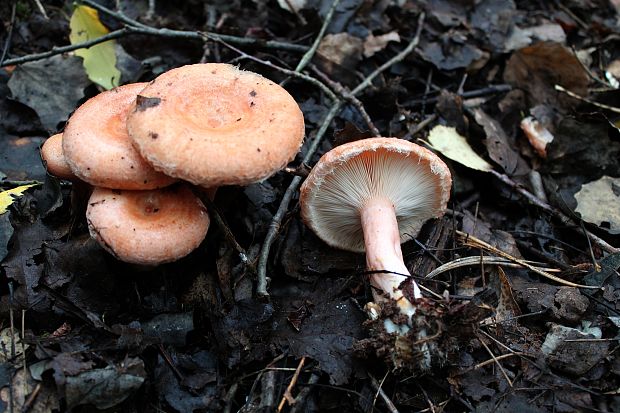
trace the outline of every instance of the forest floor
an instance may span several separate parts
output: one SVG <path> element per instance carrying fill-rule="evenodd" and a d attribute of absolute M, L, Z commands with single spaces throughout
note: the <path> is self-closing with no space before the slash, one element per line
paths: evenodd
<path fill-rule="evenodd" d="M 615 412 L 620 411 L 620 275 L 620 25 L 618 1 L 452 0 L 264 0 L 247 1 L 7 0 L 0 3 L 0 189 L 0 217 L 0 412 L 93 412 L 273 412 Z M 90 237 L 82 204 L 71 183 L 47 175 L 38 150 L 47 137 L 62 131 L 69 116 L 83 102 L 104 90 L 106 82 L 92 80 L 102 61 L 87 69 L 70 42 L 70 20 L 78 6 L 93 18 L 89 27 L 110 38 L 118 76 L 107 86 L 152 80 L 169 69 L 199 62 L 231 63 L 281 84 L 297 101 L 305 117 L 306 141 L 288 169 L 258 184 L 220 188 L 209 210 L 213 219 L 207 237 L 197 250 L 179 261 L 146 269 L 116 260 Z M 305 226 L 299 214 L 298 186 L 321 155 L 337 145 L 374 136 L 398 137 L 432 149 L 448 164 L 454 181 L 446 216 L 428 222 L 416 238 L 402 245 L 406 265 L 424 291 L 419 312 L 434 350 L 431 368 L 396 361 L 395 335 L 379 334 L 363 308 L 372 298 L 364 256 L 330 248 Z"/>

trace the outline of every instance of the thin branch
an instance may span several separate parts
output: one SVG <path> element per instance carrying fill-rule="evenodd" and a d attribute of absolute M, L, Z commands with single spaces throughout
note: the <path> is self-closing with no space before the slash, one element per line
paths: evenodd
<path fill-rule="evenodd" d="M 507 185 L 521 194 L 533 204 L 550 213 L 564 223 L 574 222 L 575 221 L 566 215 L 558 209 L 544 202 L 515 182 L 509 177 L 506 175 L 493 170 L 489 170 L 493 175 Z M 620 252 L 620 249 L 614 247 L 601 238 L 589 231 L 584 231 L 593 243 L 606 252 L 613 253 Z M 575 225 L 575 228 L 581 229 L 580 225 Z"/>
<path fill-rule="evenodd" d="M 306 52 L 309 48 L 306 46 L 277 41 L 266 41 L 257 39 L 220 34 L 213 32 L 187 31 L 162 28 L 155 28 L 146 25 L 136 20 L 130 18 L 121 13 L 116 12 L 98 4 L 91 0 L 81 0 L 81 2 L 99 11 L 117 19 L 134 28 L 136 33 L 155 35 L 167 37 L 192 38 L 199 40 L 219 40 L 238 45 L 245 45 L 299 52 Z"/>
<path fill-rule="evenodd" d="M 354 106 L 358 111 L 366 123 L 372 135 L 376 137 L 382 136 L 365 109 L 362 102 L 350 93 L 350 91 L 339 83 L 331 79 L 324 73 L 318 69 L 315 65 L 311 65 L 311 69 L 326 83 L 342 98 Z"/>
<path fill-rule="evenodd" d="M 55 47 L 48 51 L 5 60 L 0 65 L 0 67 L 5 67 L 11 65 L 16 65 L 44 59 L 56 55 L 61 54 L 80 49 L 85 49 L 104 42 L 122 37 L 132 32 L 133 29 L 127 27 L 111 32 L 103 36 L 87 41 L 65 46 Z"/>
<path fill-rule="evenodd" d="M 374 78 L 395 64 L 405 59 L 414 49 L 418 45 L 423 28 L 424 26 L 425 14 L 423 11 L 419 16 L 417 24 L 418 24 L 417 30 L 415 36 L 405 49 L 379 67 L 361 82 L 356 88 L 352 90 L 351 94 L 356 95 L 360 93 L 373 83 Z"/>
<path fill-rule="evenodd" d="M 287 69 L 272 63 L 255 57 L 246 53 L 223 40 L 219 39 L 214 39 L 218 42 L 229 48 L 237 53 L 245 59 L 251 60 L 279 71 L 290 76 L 297 77 L 318 87 L 333 101 L 337 100 L 336 95 L 324 84 L 318 80 L 312 77 L 300 72 Z"/>
<path fill-rule="evenodd" d="M 16 18 L 16 14 L 17 0 L 14 0 L 13 2 L 11 14 L 11 19 L 8 32 L 6 38 L 4 46 L 0 60 L 0 68 L 5 59 L 11 44 Z"/>
<path fill-rule="evenodd" d="M 278 209 L 271 222 L 260 252 L 257 274 L 257 296 L 266 297 L 269 295 L 267 291 L 267 277 L 266 273 L 269 254 L 272 245 L 280 231 L 281 223 L 288 210 L 289 205 L 302 180 L 301 176 L 295 176 L 286 190 Z M 324 135 L 327 131 L 331 122 L 339 112 L 343 105 L 342 101 L 336 101 L 324 119 L 320 128 L 317 132 L 304 158 L 303 163 L 308 163 L 316 151 Z"/>
<path fill-rule="evenodd" d="M 301 72 L 307 65 L 311 60 L 316 52 L 325 33 L 328 27 L 332 20 L 334 14 L 337 7 L 341 0 L 334 0 L 326 16 L 322 26 L 318 34 L 309 50 L 304 54 L 302 58 L 299 62 L 295 69 L 296 72 Z"/>

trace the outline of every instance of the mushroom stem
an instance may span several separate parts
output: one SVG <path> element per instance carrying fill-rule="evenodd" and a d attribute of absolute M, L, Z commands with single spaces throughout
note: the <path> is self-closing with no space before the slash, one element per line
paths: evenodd
<path fill-rule="evenodd" d="M 362 208 L 360 212 L 365 244 L 367 268 L 373 270 L 393 271 L 393 273 L 377 273 L 371 275 L 371 284 L 379 290 L 384 292 L 391 298 L 395 300 L 403 313 L 410 317 L 415 313 L 415 307 L 403 294 L 400 285 L 410 274 L 404 262 L 400 245 L 400 235 L 393 203 L 388 199 L 381 197 L 369 200 Z M 421 298 L 421 293 L 417 284 L 413 281 L 414 298 Z M 373 291 L 375 301 L 385 300 L 381 295 Z"/>

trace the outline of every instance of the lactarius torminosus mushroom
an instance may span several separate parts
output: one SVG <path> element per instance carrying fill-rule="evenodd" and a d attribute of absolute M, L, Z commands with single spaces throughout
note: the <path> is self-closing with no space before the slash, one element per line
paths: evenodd
<path fill-rule="evenodd" d="M 62 134 L 58 133 L 48 138 L 43 144 L 41 148 L 41 156 L 48 173 L 62 179 L 73 181 L 78 179 L 72 171 L 65 158 L 62 146 Z"/>
<path fill-rule="evenodd" d="M 304 134 L 304 122 L 302 113 L 292 96 L 284 89 L 275 83 L 255 73 L 240 70 L 234 66 L 226 64 L 207 63 L 184 66 L 169 71 L 161 75 L 140 92 L 135 108 L 129 116 L 127 122 L 128 131 L 140 153 L 156 170 L 206 188 L 228 185 L 245 185 L 266 179 L 282 168 L 293 159 L 301 146 Z"/>
<path fill-rule="evenodd" d="M 154 190 L 136 191 L 95 188 L 89 201 L 86 216 L 91 235 L 109 252 L 122 261 L 147 266 L 153 266 L 177 260 L 185 256 L 198 247 L 206 235 L 210 221 L 205 207 L 187 185 L 175 185 L 170 187 Z"/>
<path fill-rule="evenodd" d="M 378 271 L 370 276 L 375 302 L 385 302 L 386 296 L 395 301 L 401 313 L 405 315 L 409 323 L 416 310 L 414 304 L 404 295 L 400 286 L 410 274 L 404 262 L 400 244 L 416 236 L 425 221 L 442 216 L 446 209 L 451 187 L 451 176 L 448 168 L 442 160 L 430 151 L 410 142 L 393 138 L 375 138 L 356 141 L 335 148 L 323 156 L 312 170 L 301 188 L 300 202 L 302 216 L 305 222 L 320 238 L 333 247 L 366 254 L 367 270 Z M 386 322 L 385 327 L 388 332 L 406 334 L 410 327 Z M 414 300 L 423 297 L 415 281 L 411 280 Z"/>
<path fill-rule="evenodd" d="M 177 180 L 154 170 L 134 149 L 127 133 L 126 122 L 127 115 L 134 105 L 138 94 L 147 84 L 141 83 L 126 85 L 101 93 L 82 104 L 70 118 L 63 134 L 62 143 L 65 158 L 74 174 L 82 180 L 94 186 L 116 189 L 142 190 L 160 188 L 171 184 Z"/>

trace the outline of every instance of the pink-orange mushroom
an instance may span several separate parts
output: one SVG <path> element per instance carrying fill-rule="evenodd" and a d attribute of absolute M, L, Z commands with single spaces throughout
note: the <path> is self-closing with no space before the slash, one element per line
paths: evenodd
<path fill-rule="evenodd" d="M 62 134 L 58 133 L 48 138 L 43 144 L 41 148 L 41 156 L 48 173 L 62 179 L 69 180 L 76 180 L 78 179 L 72 171 L 65 158 L 62 146 Z"/>
<path fill-rule="evenodd" d="M 86 216 L 91 236 L 99 242 L 101 246 L 120 260 L 131 263 L 149 266 L 153 266 L 177 260 L 185 256 L 198 247 L 206 235 L 210 223 L 206 208 L 187 185 L 177 185 L 155 190 L 138 191 L 95 188 L 89 200 Z"/>
<path fill-rule="evenodd" d="M 74 174 L 84 181 L 94 186 L 116 189 L 142 190 L 160 188 L 175 183 L 175 179 L 156 171 L 144 160 L 134 148 L 127 132 L 126 119 L 136 100 L 136 96 L 144 89 L 147 83 L 136 83 L 126 85 L 101 93 L 82 104 L 70 118 L 63 134 L 63 150 L 66 160 Z"/>
<path fill-rule="evenodd" d="M 451 187 L 451 174 L 444 162 L 431 151 L 402 139 L 390 138 L 371 138 L 340 145 L 324 155 L 315 166 L 302 186 L 300 195 L 301 213 L 305 222 L 320 238 L 333 247 L 356 252 L 366 252 L 367 270 L 388 272 L 371 274 L 371 283 L 378 291 L 372 290 L 376 301 L 384 301 L 384 294 L 396 301 L 402 313 L 410 317 L 415 313 L 415 306 L 404 296 L 400 286 L 410 274 L 404 262 L 400 244 L 417 235 L 423 223 L 430 219 L 442 216 L 446 209 Z M 414 299 L 422 296 L 418 285 L 412 280 Z"/>
<path fill-rule="evenodd" d="M 245 185 L 266 179 L 284 167 L 295 157 L 302 143 L 304 135 L 304 121 L 302 112 L 292 96 L 281 86 L 255 73 L 241 70 L 230 64 L 207 63 L 183 66 L 169 71 L 159 76 L 140 93 L 134 109 L 127 118 L 128 132 L 140 153 L 156 170 L 203 187 L 216 187 L 224 185 Z"/>

